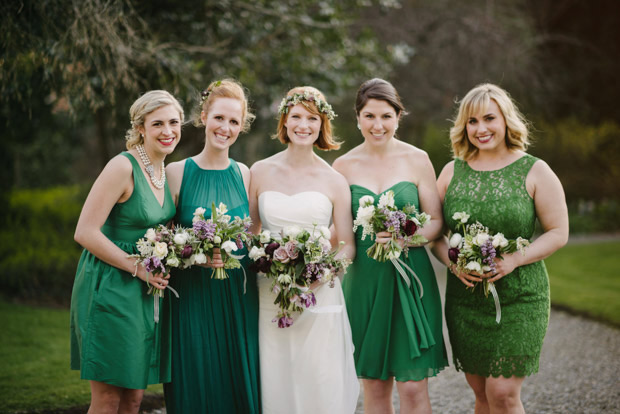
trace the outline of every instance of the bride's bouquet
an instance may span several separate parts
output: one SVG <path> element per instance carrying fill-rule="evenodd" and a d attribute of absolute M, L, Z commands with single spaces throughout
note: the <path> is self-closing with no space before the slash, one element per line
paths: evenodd
<path fill-rule="evenodd" d="M 228 276 L 225 269 L 241 268 L 240 260 L 245 256 L 232 253 L 243 248 L 245 243 L 251 241 L 251 234 L 249 231 L 251 221 L 249 217 L 242 218 L 238 217 L 231 218 L 227 213 L 227 206 L 221 202 L 217 208 L 212 202 L 211 215 L 210 219 L 205 218 L 206 209 L 200 207 L 195 210 L 193 220 L 193 231 L 195 235 L 201 242 L 199 248 L 213 260 L 214 248 L 220 249 L 222 260 L 224 264 L 224 268 L 214 268 L 211 277 L 220 280 L 228 278 Z"/>
<path fill-rule="evenodd" d="M 450 234 L 448 255 L 451 262 L 455 264 L 458 271 L 466 273 L 473 272 L 483 273 L 494 272 L 496 268 L 495 259 L 496 257 L 501 259 L 503 254 L 510 254 L 518 251 L 524 254 L 526 248 L 529 244 L 529 240 L 519 237 L 515 240 L 506 239 L 502 233 L 491 233 L 488 228 L 477 221 L 473 223 L 468 223 L 470 215 L 463 211 L 455 213 L 452 219 L 457 221 L 457 231 Z M 496 309 L 496 322 L 499 323 L 501 319 L 501 309 L 497 292 L 493 283 L 484 278 L 482 284 L 485 297 L 491 292 L 494 298 Z"/>
<path fill-rule="evenodd" d="M 293 324 L 293 312 L 303 312 L 304 308 L 308 308 L 316 304 L 316 298 L 310 287 L 315 282 L 329 282 L 333 288 L 333 279 L 338 272 L 344 271 L 350 262 L 347 258 L 335 258 L 339 250 L 332 250 L 330 240 L 331 235 L 329 229 L 323 226 L 314 228 L 310 231 L 293 226 L 283 228 L 280 234 L 274 237 L 267 229 L 253 237 L 249 257 L 253 262 L 252 269 L 272 279 L 271 291 L 277 295 L 274 304 L 278 305 L 280 310 L 272 322 L 277 322 L 279 328 L 286 328 Z"/>
<path fill-rule="evenodd" d="M 391 190 L 381 195 L 377 206 L 374 205 L 374 198 L 368 195 L 361 197 L 359 201 L 359 206 L 354 223 L 353 231 L 356 231 L 358 227 L 362 227 L 363 232 L 361 237 L 362 241 L 369 235 L 374 238 L 376 233 L 384 231 L 391 232 L 392 236 L 391 240 L 384 244 L 376 242 L 366 251 L 368 257 L 381 262 L 399 258 L 402 252 L 407 254 L 409 245 L 426 243 L 428 240 L 417 232 L 431 219 L 429 214 L 422 212 L 418 212 L 415 206 L 408 204 L 400 210 L 394 206 L 394 194 Z"/>

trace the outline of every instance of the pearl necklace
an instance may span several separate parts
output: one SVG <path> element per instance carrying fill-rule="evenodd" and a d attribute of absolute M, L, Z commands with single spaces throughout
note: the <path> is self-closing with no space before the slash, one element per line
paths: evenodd
<path fill-rule="evenodd" d="M 166 181 L 166 177 L 164 164 L 162 160 L 160 171 L 160 178 L 158 179 L 155 177 L 153 165 L 143 145 L 141 144 L 135 146 L 141 159 L 143 163 L 153 185 L 158 189 L 162 189 L 164 186 Z"/>

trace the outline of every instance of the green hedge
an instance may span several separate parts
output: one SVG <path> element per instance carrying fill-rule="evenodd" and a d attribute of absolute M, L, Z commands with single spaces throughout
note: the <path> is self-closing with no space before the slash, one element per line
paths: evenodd
<path fill-rule="evenodd" d="M 8 206 L 4 223 L 0 231 L 0 250 L 3 254 L 0 259 L 0 289 L 10 296 L 25 299 L 49 299 L 67 304 L 70 297 L 76 266 L 82 249 L 72 238 L 86 193 L 80 186 L 28 190 L 15 190 L 8 195 Z"/>

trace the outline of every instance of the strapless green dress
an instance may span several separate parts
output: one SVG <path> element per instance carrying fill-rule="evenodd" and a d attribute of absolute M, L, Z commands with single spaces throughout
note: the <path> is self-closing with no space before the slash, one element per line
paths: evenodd
<path fill-rule="evenodd" d="M 356 258 L 348 269 L 343 281 L 343 288 L 355 349 L 354 356 L 358 378 L 386 380 L 392 376 L 398 381 L 420 380 L 437 375 L 448 364 L 442 331 L 442 307 L 435 275 L 426 251 L 423 247 L 411 248 L 406 258 L 403 254 L 400 258 L 417 273 L 423 287 L 423 296 L 420 300 L 417 282 L 410 276 L 411 282 L 410 288 L 391 262 L 379 262 L 367 257 L 366 250 L 375 242 L 369 237 L 361 241 L 362 228 L 358 228 L 356 235 Z M 377 204 L 381 195 L 390 189 L 394 192 L 396 207 L 401 208 L 410 203 L 419 208 L 418 190 L 414 183 L 402 181 L 378 195 L 359 185 L 351 185 L 352 211 L 354 218 L 357 212 L 360 196 L 371 195 Z"/>
<path fill-rule="evenodd" d="M 189 269 L 173 272 L 170 284 L 179 294 L 179 298 L 172 297 L 170 301 L 172 324 L 172 382 L 164 385 L 167 414 L 213 413 L 242 414 L 260 413 L 258 333 L 258 294 L 256 274 L 248 270 L 249 259 L 245 248 L 235 253 L 245 256 L 241 261 L 246 270 L 247 282 L 242 269 L 227 269 L 229 279 L 219 280 L 211 278 L 212 269 L 195 266 Z M 193 213 L 198 206 L 206 208 L 205 216 L 210 216 L 212 202 L 226 204 L 231 217 L 249 216 L 248 198 L 237 162 L 231 159 L 229 167 L 223 170 L 203 170 L 189 157 L 185 164 L 175 220 L 177 224 L 187 228 L 192 226 Z"/>
<path fill-rule="evenodd" d="M 485 297 L 479 285 L 473 292 L 448 271 L 446 294 L 446 317 L 456 370 L 485 377 L 514 376 L 523 377 L 538 371 L 539 358 L 548 323 L 550 304 L 548 275 L 543 260 L 531 264 L 519 267 L 495 283 L 501 306 L 501 322 L 497 324 L 494 301 L 491 295 Z M 510 239 L 515 239 L 520 236 L 529 239 L 534 234 L 536 217 L 534 202 L 527 192 L 525 185 L 527 174 L 538 159 L 528 154 L 502 169 L 491 171 L 475 171 L 464 161 L 457 159 L 454 164 L 454 174 L 446 193 L 444 205 L 444 219 L 451 231 L 456 230 L 456 222 L 452 218 L 454 213 L 464 211 L 471 215 L 469 222 L 479 221 L 493 232 L 500 232 Z"/>
<path fill-rule="evenodd" d="M 148 287 L 145 282 L 100 260 L 85 249 L 79 260 L 72 293 L 70 314 L 71 344 L 71 369 L 80 370 L 82 379 L 98 381 L 130 389 L 145 389 L 147 385 L 170 381 L 170 340 L 169 327 L 160 313 L 160 323 L 154 322 L 154 297 L 146 294 Z M 175 214 L 175 206 L 166 182 L 163 206 L 159 204 L 136 159 L 128 152 L 121 153 L 131 161 L 133 169 L 134 190 L 127 201 L 115 205 L 101 230 L 112 242 L 129 254 L 137 254 L 136 241 L 144 236 L 148 229 L 169 222 Z M 162 310 L 161 302 L 169 299 L 168 291 L 164 299 L 158 298 Z"/>

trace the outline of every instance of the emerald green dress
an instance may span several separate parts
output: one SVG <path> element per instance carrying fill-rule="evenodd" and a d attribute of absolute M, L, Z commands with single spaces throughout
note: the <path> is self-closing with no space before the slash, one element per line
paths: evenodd
<path fill-rule="evenodd" d="M 258 333 L 258 296 L 255 272 L 247 271 L 248 260 L 246 248 L 235 253 L 245 256 L 241 261 L 246 270 L 247 282 L 242 269 L 227 269 L 228 279 L 220 280 L 211 278 L 212 269 L 195 266 L 189 269 L 174 272 L 171 282 L 172 287 L 179 293 L 179 300 L 175 297 L 170 300 L 172 323 L 172 382 L 164 386 L 167 414 L 214 413 L 241 414 L 260 413 Z M 175 222 L 186 228 L 192 227 L 193 213 L 197 207 L 206 208 L 205 216 L 210 216 L 212 202 L 226 204 L 231 217 L 249 216 L 248 198 L 237 162 L 231 159 L 228 168 L 221 170 L 203 170 L 189 157 L 185 163 Z"/>
<path fill-rule="evenodd" d="M 456 370 L 485 377 L 514 376 L 523 377 L 538 371 L 539 357 L 548 322 L 550 302 L 548 277 L 543 261 L 519 267 L 495 283 L 501 306 L 501 322 L 496 324 L 496 312 L 492 295 L 484 296 L 480 283 L 473 292 L 448 271 L 446 293 L 446 317 Z M 466 162 L 458 159 L 454 161 L 454 174 L 446 193 L 444 205 L 444 218 L 450 230 L 456 231 L 456 222 L 452 218 L 454 213 L 464 211 L 471 215 L 469 223 L 478 221 L 494 233 L 501 232 L 507 239 L 531 238 L 535 230 L 536 213 L 533 199 L 528 194 L 525 183 L 528 172 L 538 159 L 528 154 L 502 169 L 491 171 L 475 171 Z"/>
<path fill-rule="evenodd" d="M 420 380 L 437 374 L 448 365 L 442 330 L 442 307 L 435 275 L 426 251 L 423 247 L 409 249 L 408 258 L 401 254 L 401 259 L 415 271 L 423 286 L 423 295 L 421 299 L 417 283 L 410 275 L 411 284 L 410 288 L 391 262 L 379 262 L 367 257 L 366 250 L 375 242 L 369 237 L 361 241 L 362 228 L 358 228 L 356 235 L 356 258 L 348 269 L 343 282 L 343 287 L 355 349 L 354 357 L 358 377 L 365 379 L 377 379 L 386 380 L 393 376 L 398 381 Z M 396 206 L 400 208 L 409 203 L 419 208 L 418 190 L 415 184 L 403 180 L 378 195 L 359 185 L 351 185 L 352 211 L 355 218 L 361 196 L 371 195 L 377 204 L 381 195 L 390 189 L 394 192 Z"/>
<path fill-rule="evenodd" d="M 148 385 L 170 381 L 170 344 L 169 327 L 160 316 L 160 323 L 154 321 L 154 297 L 146 294 L 148 287 L 144 281 L 102 261 L 85 249 L 79 260 L 72 293 L 70 314 L 71 342 L 71 369 L 81 370 L 81 379 L 92 380 L 130 389 L 145 389 Z M 144 236 L 148 229 L 168 222 L 175 215 L 175 206 L 166 182 L 163 207 L 159 204 L 136 159 L 130 153 L 122 152 L 132 162 L 134 189 L 129 199 L 114 206 L 101 230 L 106 237 L 128 254 L 138 253 L 135 242 Z"/>

